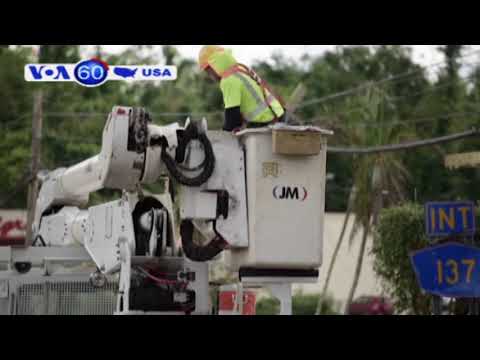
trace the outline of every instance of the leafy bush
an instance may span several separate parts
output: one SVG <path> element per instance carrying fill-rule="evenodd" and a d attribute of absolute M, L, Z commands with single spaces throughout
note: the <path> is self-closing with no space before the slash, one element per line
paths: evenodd
<path fill-rule="evenodd" d="M 383 210 L 380 215 L 379 221 L 376 231 L 372 251 L 374 255 L 374 270 L 381 280 L 384 288 L 394 302 L 396 312 L 401 313 L 405 312 L 413 314 L 430 314 L 430 296 L 424 294 L 418 285 L 414 271 L 412 267 L 409 255 L 413 251 L 419 250 L 429 245 L 428 239 L 425 234 L 424 217 L 424 207 L 416 204 L 406 204 L 402 206 Z"/>
<path fill-rule="evenodd" d="M 264 298 L 262 299 L 257 301 L 256 308 L 256 314 L 259 315 L 275 315 L 279 313 L 279 307 L 280 309 L 279 301 L 273 298 Z"/>
<path fill-rule="evenodd" d="M 292 307 L 293 315 L 315 315 L 316 310 L 320 295 L 316 294 L 310 294 L 308 295 L 299 293 L 292 296 Z M 280 304 L 278 300 L 271 298 L 265 298 L 257 301 L 256 311 L 257 315 L 275 315 L 279 313 L 280 309 Z M 337 308 L 336 303 L 332 298 L 326 298 L 323 304 L 321 315 L 338 315 L 336 308 Z"/>

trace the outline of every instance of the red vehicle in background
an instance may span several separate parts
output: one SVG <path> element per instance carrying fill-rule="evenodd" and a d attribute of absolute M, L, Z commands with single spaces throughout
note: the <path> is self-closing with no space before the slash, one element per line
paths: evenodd
<path fill-rule="evenodd" d="M 352 303 L 348 308 L 347 315 L 375 315 L 379 316 L 381 315 L 385 316 L 394 314 L 394 308 L 392 303 L 388 299 L 383 297 L 369 296 L 365 296 L 359 298 Z"/>

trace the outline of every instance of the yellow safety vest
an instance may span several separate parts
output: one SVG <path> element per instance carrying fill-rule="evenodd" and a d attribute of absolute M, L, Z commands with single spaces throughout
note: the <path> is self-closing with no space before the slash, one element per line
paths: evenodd
<path fill-rule="evenodd" d="M 249 123 L 268 123 L 278 119 L 284 115 L 285 111 L 282 104 L 259 77 L 252 71 L 242 65 L 237 64 L 223 73 L 220 86 L 224 96 L 225 108 L 230 108 L 240 106 L 240 110 L 244 119 Z"/>

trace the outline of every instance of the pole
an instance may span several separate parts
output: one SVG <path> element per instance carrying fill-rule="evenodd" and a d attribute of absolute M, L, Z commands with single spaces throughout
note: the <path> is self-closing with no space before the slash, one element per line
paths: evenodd
<path fill-rule="evenodd" d="M 442 315 L 442 298 L 438 296 L 433 296 L 432 309 L 433 315 Z"/>
<path fill-rule="evenodd" d="M 471 300 L 470 309 L 470 315 L 476 316 L 480 315 L 480 310 L 479 305 L 480 305 L 479 301 L 480 299 L 478 298 L 474 298 Z M 476 247 L 475 238 L 475 234 L 472 234 L 470 238 L 470 243 L 472 247 Z"/>
<path fill-rule="evenodd" d="M 26 242 L 25 246 L 30 246 L 33 241 L 32 237 L 33 235 L 33 231 L 32 227 L 35 213 L 35 208 L 39 185 L 37 175 L 39 170 L 41 158 L 41 143 L 42 137 L 43 113 L 43 95 L 41 90 L 38 90 L 34 95 L 34 103 L 32 125 L 32 144 L 31 149 L 32 155 L 30 173 L 31 174 L 29 185 L 27 203 L 27 229 Z"/>

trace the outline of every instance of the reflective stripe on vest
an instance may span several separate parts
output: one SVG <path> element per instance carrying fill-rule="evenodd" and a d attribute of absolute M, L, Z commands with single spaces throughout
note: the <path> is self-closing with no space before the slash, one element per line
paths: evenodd
<path fill-rule="evenodd" d="M 241 80 L 250 94 L 255 100 L 257 104 L 257 108 L 248 114 L 242 114 L 247 122 L 255 122 L 254 119 L 264 111 L 268 109 L 271 103 L 277 99 L 271 94 L 268 97 L 265 102 L 262 98 L 255 90 L 253 86 L 248 80 L 245 75 L 237 72 L 231 75 L 234 76 Z M 276 117 L 276 113 L 272 114 Z"/>

